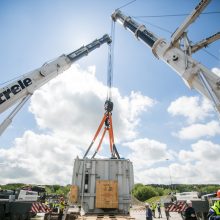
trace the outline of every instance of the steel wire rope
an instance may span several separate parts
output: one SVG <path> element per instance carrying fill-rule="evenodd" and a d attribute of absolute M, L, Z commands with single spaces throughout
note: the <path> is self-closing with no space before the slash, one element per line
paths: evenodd
<path fill-rule="evenodd" d="M 21 79 L 19 78 L 26 75 L 23 74 L 18 76 L 17 76 L 13 78 L 2 83 L 0 83 L 0 85 L 3 85 L 17 79 Z"/>
<path fill-rule="evenodd" d="M 135 19 L 145 23 L 157 28 L 168 33 L 172 34 L 174 32 L 172 32 L 167 29 L 163 28 L 160 26 L 154 24 L 150 22 L 148 22 L 142 19 L 138 18 Z M 132 18 L 136 18 L 134 17 L 132 16 Z"/>
<path fill-rule="evenodd" d="M 114 46 L 115 30 L 115 23 L 113 20 L 111 23 L 111 36 L 112 42 L 109 46 L 108 55 L 108 62 L 107 79 L 107 85 L 108 89 L 107 94 L 107 100 L 111 100 L 112 96 L 111 87 L 112 89 L 113 77 L 113 64 L 114 50 Z M 138 0 L 132 0 L 121 6 L 116 9 L 120 9 L 125 7 L 133 3 Z"/>
<path fill-rule="evenodd" d="M 146 21 L 142 19 L 132 16 L 132 18 L 136 18 L 136 20 L 138 20 L 146 24 L 148 24 L 161 30 L 168 33 L 172 34 L 174 32 L 169 31 L 169 30 L 162 27 Z M 220 61 L 220 58 L 219 58 L 215 55 L 210 52 L 206 49 L 202 48 L 204 49 L 200 49 L 203 51 L 212 57 L 212 58 L 217 60 Z"/>
<path fill-rule="evenodd" d="M 183 13 L 181 14 L 169 14 L 165 15 L 167 14 L 163 15 L 147 15 L 133 16 L 131 17 L 138 18 L 150 18 L 165 17 L 172 17 L 187 16 L 191 14 L 187 13 Z M 210 12 L 205 12 L 201 13 L 201 15 L 205 15 L 216 14 L 220 14 L 220 11 L 214 11 Z"/>
<path fill-rule="evenodd" d="M 120 9 L 125 7 L 135 2 L 136 1 L 138 0 L 133 0 L 125 4 L 118 8 L 116 9 Z"/>
<path fill-rule="evenodd" d="M 27 74 L 22 74 L 20 75 L 19 75 L 13 78 L 2 83 L 0 83 L 0 86 L 10 82 L 17 79 L 21 79 L 19 78 L 27 76 L 25 75 Z M 43 66 L 48 63 L 53 61 L 57 58 L 52 58 L 54 59 L 51 59 L 43 63 L 45 64 L 41 65 Z"/>
<path fill-rule="evenodd" d="M 202 50 L 215 59 L 219 61 L 220 61 L 220 59 L 218 57 L 207 50 L 203 48 Z"/>
<path fill-rule="evenodd" d="M 113 67 L 114 49 L 115 33 L 115 23 L 113 20 L 111 23 L 111 36 L 112 42 L 109 46 L 108 55 L 108 61 L 107 78 L 107 100 L 111 100 L 112 98 L 112 94 L 111 90 L 113 82 Z"/>

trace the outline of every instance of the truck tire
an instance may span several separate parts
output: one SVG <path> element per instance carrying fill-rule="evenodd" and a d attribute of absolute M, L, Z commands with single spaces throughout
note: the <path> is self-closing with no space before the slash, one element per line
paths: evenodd
<path fill-rule="evenodd" d="M 19 214 L 13 213 L 11 213 L 10 216 L 10 220 L 19 220 Z"/>
<path fill-rule="evenodd" d="M 73 220 L 77 219 L 78 216 L 74 214 L 67 214 L 66 219 L 67 220 Z"/>
<path fill-rule="evenodd" d="M 29 215 L 28 213 L 23 213 L 25 214 L 20 214 L 20 216 L 19 220 L 30 220 Z"/>
<path fill-rule="evenodd" d="M 51 214 L 50 213 L 46 213 L 44 216 L 44 220 L 51 220 Z"/>
<path fill-rule="evenodd" d="M 12 213 L 10 216 L 10 220 L 30 220 L 30 219 L 27 213 L 22 214 L 18 213 Z"/>
<path fill-rule="evenodd" d="M 4 205 L 0 206 L 0 220 L 4 220 L 5 219 L 5 215 L 4 206 L 2 206 Z"/>

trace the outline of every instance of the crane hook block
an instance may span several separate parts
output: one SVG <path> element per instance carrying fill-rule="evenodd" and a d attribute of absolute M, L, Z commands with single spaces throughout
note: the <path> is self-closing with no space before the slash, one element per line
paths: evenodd
<path fill-rule="evenodd" d="M 113 108 L 113 102 L 109 101 L 111 100 L 106 100 L 104 106 L 105 111 L 110 112 L 112 112 Z"/>

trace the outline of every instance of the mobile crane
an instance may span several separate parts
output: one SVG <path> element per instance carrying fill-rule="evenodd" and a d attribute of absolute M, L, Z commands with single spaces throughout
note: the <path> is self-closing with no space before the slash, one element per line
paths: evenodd
<path fill-rule="evenodd" d="M 213 104 L 217 112 L 220 113 L 220 77 L 219 77 L 197 61 L 190 55 L 207 46 L 220 38 L 220 32 L 217 33 L 193 45 L 189 40 L 187 36 L 186 30 L 190 24 L 192 24 L 210 2 L 212 0 L 201 0 L 200 2 L 180 26 L 172 35 L 169 43 L 162 38 L 157 37 L 143 25 L 138 23 L 129 16 L 124 15 L 120 10 L 116 10 L 111 16 L 113 21 L 118 22 L 124 26 L 124 28 L 133 33 L 137 39 L 142 41 L 153 50 L 152 52 L 156 58 L 160 59 L 176 71 L 190 89 L 194 88 L 195 89 L 210 100 Z M 206 195 L 201 199 L 192 199 L 193 205 L 198 216 L 203 220 L 207 220 L 207 215 L 209 208 L 209 204 L 214 200 L 212 195 Z M 169 201 L 163 204 L 168 211 L 181 212 L 185 210 L 186 206 L 184 201 L 173 202 Z"/>
<path fill-rule="evenodd" d="M 71 53 L 67 55 L 62 55 L 56 59 L 51 62 L 45 64 L 41 67 L 22 76 L 15 81 L 4 87 L 0 89 L 0 113 L 4 112 L 9 108 L 14 105 L 18 102 L 17 106 L 15 107 L 9 115 L 0 125 L 0 135 L 9 126 L 13 119 L 16 114 L 31 96 L 36 90 L 58 75 L 62 73 L 70 67 L 74 62 L 87 55 L 92 51 L 100 47 L 103 43 L 111 44 L 111 38 L 106 34 L 99 39 L 97 39 L 85 46 L 83 46 Z M 7 195 L 15 197 L 13 199 L 9 198 L 0 198 L 0 220 L 11 219 L 19 219 L 23 220 L 30 219 L 31 215 L 37 212 L 38 208 L 42 212 L 47 211 L 47 207 L 33 199 L 34 194 L 30 194 L 32 199 L 29 199 L 25 194 L 21 201 L 20 197 L 16 198 L 15 195 Z M 27 192 L 23 190 L 22 192 Z"/>
<path fill-rule="evenodd" d="M 117 21 L 124 26 L 124 28 L 132 32 L 138 40 L 141 40 L 151 48 L 154 55 L 159 59 L 163 61 L 178 73 L 188 87 L 191 89 L 193 88 L 212 101 L 213 104 L 218 113 L 220 112 L 220 78 L 215 74 L 208 69 L 197 61 L 193 59 L 191 55 L 197 51 L 217 40 L 220 39 L 220 32 L 217 33 L 193 45 L 190 42 L 185 31 L 191 23 L 193 23 L 209 3 L 212 0 L 201 0 L 200 2 L 191 13 L 180 26 L 173 34 L 169 43 L 162 38 L 157 38 L 154 33 L 150 32 L 144 25 L 138 23 L 130 17 L 123 14 L 120 10 L 116 10 L 111 16 L 114 21 Z"/>
<path fill-rule="evenodd" d="M 99 39 L 97 39 L 85 46 L 83 46 L 71 53 L 67 55 L 62 55 L 51 62 L 46 63 L 41 67 L 22 76 L 15 81 L 4 87 L 0 89 L 0 114 L 6 110 L 17 103 L 17 105 L 8 116 L 0 125 L 0 136 L 4 131 L 10 124 L 12 120 L 17 113 L 27 101 L 36 90 L 61 73 L 68 69 L 74 62 L 87 55 L 92 51 L 99 47 L 104 43 L 111 44 L 111 38 L 106 34 Z"/>

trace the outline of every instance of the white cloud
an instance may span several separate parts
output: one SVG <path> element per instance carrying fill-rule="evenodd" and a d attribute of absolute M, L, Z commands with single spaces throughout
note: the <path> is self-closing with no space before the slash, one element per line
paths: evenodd
<path fill-rule="evenodd" d="M 131 142 L 124 143 L 123 145 L 129 147 L 132 151 L 133 152 L 128 155 L 128 157 L 135 165 L 135 169 L 137 170 L 141 170 L 147 167 L 149 167 L 156 163 L 167 160 L 165 159 L 168 158 L 173 158 L 173 156 L 174 152 L 173 152 L 168 149 L 167 145 L 158 141 L 145 138 L 143 139 L 138 139 Z"/>
<path fill-rule="evenodd" d="M 166 165 L 162 166 L 154 167 L 150 168 L 138 173 L 138 176 L 136 176 L 136 179 L 138 179 L 138 182 L 145 183 L 169 184 L 173 184 L 182 183 L 180 184 L 189 183 L 195 183 L 194 179 L 196 176 L 195 180 L 199 182 L 200 183 L 204 183 L 198 177 L 196 174 L 196 170 L 191 168 L 193 167 L 189 164 L 185 164 L 184 167 L 182 164 L 176 163 L 172 163 L 171 165 L 167 166 Z"/>
<path fill-rule="evenodd" d="M 44 128 L 51 129 L 55 132 L 64 135 L 79 137 L 87 140 L 93 136 L 104 114 L 104 103 L 106 98 L 107 90 L 106 86 L 104 85 L 95 78 L 93 73 L 81 70 L 76 64 L 65 74 L 65 78 L 63 75 L 55 79 L 36 92 L 33 96 L 31 103 L 30 110 L 36 117 L 37 122 L 40 128 Z M 114 106 L 113 113 L 113 122 L 115 129 L 116 139 L 120 141 L 126 138 L 133 138 L 137 135 L 136 127 L 138 123 L 140 114 L 154 105 L 155 101 L 143 95 L 139 92 L 131 92 L 130 97 L 122 97 L 117 89 L 113 88 L 112 90 Z"/>
<path fill-rule="evenodd" d="M 104 102 L 106 98 L 107 87 L 95 78 L 95 67 L 89 68 L 89 70 L 82 70 L 77 64 L 71 68 L 72 69 L 61 76 L 56 78 L 36 92 L 31 99 L 30 111 L 34 114 L 38 125 L 41 130 L 37 133 L 32 131 L 26 131 L 22 137 L 16 139 L 14 145 L 10 148 L 0 149 L 1 183 L 16 182 L 48 184 L 66 184 L 71 183 L 73 161 L 76 156 L 82 157 L 91 141 L 104 113 Z M 142 113 L 149 110 L 156 102 L 138 92 L 132 91 L 129 96 L 121 96 L 117 89 L 113 87 L 113 101 L 114 103 L 113 118 L 114 129 L 116 138 L 116 143 L 123 143 L 124 148 L 122 150 L 133 163 L 134 167 L 135 181 L 145 183 L 170 183 L 170 176 L 173 183 L 219 183 L 218 175 L 218 156 L 220 153 L 220 145 L 212 143 L 211 141 L 199 141 L 191 146 L 191 150 L 182 150 L 178 153 L 174 151 L 164 143 L 147 138 L 133 140 L 138 137 L 138 129 L 141 124 L 140 117 Z M 168 111 L 173 115 L 181 115 L 187 118 L 190 123 L 211 116 L 211 106 L 205 101 L 195 97 L 182 97 L 171 104 Z M 212 121 L 206 124 L 196 124 L 184 128 L 176 134 L 183 139 L 187 139 L 198 138 L 206 135 L 211 137 L 219 133 L 219 123 Z M 192 106 L 189 108 L 185 107 L 181 108 L 182 104 Z M 166 162 L 166 158 L 171 159 Z M 193 114 L 191 116 L 188 111 Z"/>
<path fill-rule="evenodd" d="M 146 110 L 146 106 L 151 107 L 156 103 L 155 101 L 148 97 L 144 96 L 139 92 L 136 92 L 132 91 L 131 94 L 130 99 L 129 101 L 131 106 L 133 106 L 133 108 L 131 108 L 127 109 L 131 112 L 128 112 L 132 121 L 136 121 L 135 120 L 141 112 Z"/>
<path fill-rule="evenodd" d="M 220 180 L 219 177 L 219 164 L 220 144 L 214 144 L 213 142 L 201 140 L 191 145 L 191 148 L 188 150 L 181 150 L 178 152 L 174 152 L 169 149 L 165 144 L 154 140 L 144 139 L 140 139 L 126 144 L 132 151 L 132 152 L 129 156 L 134 165 L 135 182 L 138 183 L 138 182 L 146 184 L 154 183 L 161 184 L 173 184 L 177 183 L 182 184 L 186 183 L 197 184 L 205 184 L 212 183 L 218 184 Z M 167 158 L 171 159 L 168 161 L 165 159 Z"/>
<path fill-rule="evenodd" d="M 152 183 L 163 184 L 170 184 L 170 172 L 169 167 L 155 167 L 162 163 L 165 166 L 167 165 L 167 157 L 171 162 L 176 157 L 176 153 L 169 149 L 167 145 L 161 142 L 151 139 L 145 138 L 143 139 L 138 139 L 131 142 L 125 143 L 123 145 L 128 147 L 132 152 L 128 154 L 128 158 L 133 162 L 134 170 L 135 182 L 150 184 Z"/>
<path fill-rule="evenodd" d="M 144 169 L 140 172 L 134 172 L 135 176 L 136 183 L 151 184 L 156 184 L 154 183 L 161 184 L 170 184 L 170 180 L 169 169 L 168 167 L 153 167 L 155 168 L 150 168 Z"/>
<path fill-rule="evenodd" d="M 152 183 L 164 184 L 177 183 L 182 184 L 186 183 L 195 184 L 211 184 L 219 184 L 219 163 L 220 145 L 209 141 L 201 140 L 192 145 L 190 150 L 181 150 L 177 156 L 177 157 L 173 159 L 169 165 L 165 162 L 160 166 L 155 167 L 151 165 L 150 167 L 143 168 L 140 170 L 135 170 L 135 176 L 136 182 L 139 182 L 147 184 Z M 135 161 L 139 161 L 140 154 L 137 156 Z M 148 158 L 146 158 L 145 163 L 148 164 Z M 143 156 L 140 158 L 144 158 L 144 154 Z M 176 159 L 176 161 L 173 160 Z"/>
<path fill-rule="evenodd" d="M 41 135 L 34 133 L 30 131 L 26 131 L 22 138 L 17 138 L 15 142 L 15 146 L 8 149 L 0 149 L 0 161 L 4 163 L 1 167 L 1 183 L 21 182 L 30 183 L 36 183 L 45 184 L 43 183 L 53 184 L 57 183 L 64 184 L 71 183 L 71 175 L 73 160 L 77 155 L 82 155 L 82 151 L 79 147 L 75 146 L 67 140 L 60 137 L 56 137 L 55 135 Z"/>
<path fill-rule="evenodd" d="M 192 149 L 191 151 L 181 150 L 179 153 L 179 157 L 180 161 L 190 161 L 188 160 L 195 161 L 200 161 L 207 162 L 218 161 L 219 156 L 220 152 L 220 145 L 216 144 L 215 144 L 210 141 L 199 140 L 197 143 L 193 144 L 192 145 Z"/>
<path fill-rule="evenodd" d="M 197 139 L 203 137 L 212 137 L 216 135 L 220 134 L 220 126 L 219 122 L 215 121 L 212 121 L 205 124 L 193 124 L 187 127 L 182 128 L 179 132 L 173 134 L 181 139 L 189 139 L 187 140 L 193 139 Z"/>
<path fill-rule="evenodd" d="M 220 76 L 220 69 L 218 68 L 212 68 L 212 72 L 215 73 L 219 78 Z"/>
<path fill-rule="evenodd" d="M 183 173 L 182 178 L 185 177 L 185 181 L 196 183 L 219 183 L 219 164 L 220 144 L 216 144 L 212 143 L 214 142 L 201 140 L 196 143 L 192 145 L 192 150 L 181 150 L 179 153 L 179 159 L 183 164 L 179 164 L 178 167 L 179 173 Z M 189 170 L 192 170 L 194 174 L 189 176 L 187 172 L 183 172 L 185 168 L 186 165 L 185 162 L 189 168 Z M 177 173 L 175 175 L 181 180 L 181 176 L 178 176 Z"/>
<path fill-rule="evenodd" d="M 190 97 L 182 96 L 171 103 L 167 110 L 172 116 L 184 116 L 187 120 L 187 122 L 191 124 L 192 123 L 196 122 L 198 120 L 204 120 L 204 119 L 213 115 L 213 108 L 209 101 L 207 99 L 203 98 L 202 99 L 198 97 Z"/>
<path fill-rule="evenodd" d="M 71 183 L 73 160 L 76 156 L 82 157 L 87 149 L 104 114 L 104 102 L 106 98 L 107 87 L 95 78 L 95 68 L 92 67 L 88 70 L 83 70 L 77 65 L 73 65 L 71 69 L 48 83 L 40 89 L 34 93 L 31 99 L 30 110 L 34 115 L 38 125 L 41 130 L 37 133 L 30 131 L 26 131 L 23 136 L 15 140 L 14 146 L 7 148 L 0 148 L 1 178 L 0 183 L 17 182 L 47 184 L 66 184 Z M 116 142 L 130 140 L 137 136 L 137 127 L 139 118 L 144 111 L 146 111 L 154 105 L 155 101 L 143 95 L 139 92 L 131 92 L 130 96 L 122 97 L 117 89 L 113 87 L 112 91 L 113 95 L 113 101 L 115 105 L 113 112 L 113 121 Z"/>

